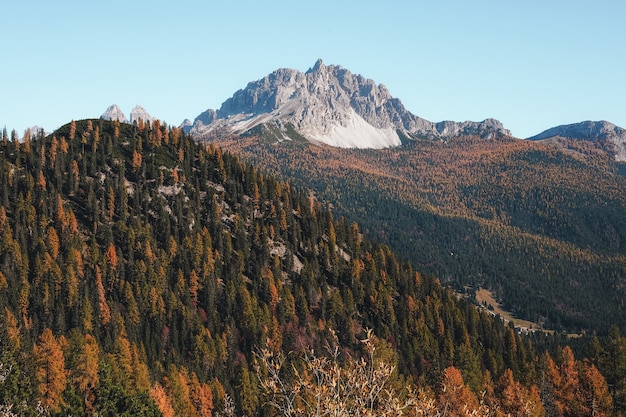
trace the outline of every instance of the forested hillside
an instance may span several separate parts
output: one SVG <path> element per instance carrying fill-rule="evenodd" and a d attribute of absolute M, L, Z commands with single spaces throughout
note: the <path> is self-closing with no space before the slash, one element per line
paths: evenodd
<path fill-rule="evenodd" d="M 420 404 L 431 404 L 427 414 L 486 415 L 527 414 L 541 416 L 615 415 L 625 410 L 626 342 L 616 327 L 605 337 L 581 342 L 578 356 L 557 337 L 522 335 L 441 285 L 435 275 L 417 271 L 386 247 L 369 241 L 357 224 L 338 217 L 309 192 L 264 174 L 215 147 L 202 147 L 176 129 L 155 122 L 131 125 L 100 120 L 84 120 L 68 124 L 48 137 L 10 136 L 4 130 L 0 143 L 0 414 L 4 415 L 112 415 L 147 416 L 274 415 L 271 368 L 255 365 L 259 359 L 285 357 L 283 381 L 293 387 L 310 377 L 306 363 L 324 355 L 327 343 L 338 347 L 337 366 L 355 374 L 350 359 L 368 358 L 368 346 L 375 346 L 372 363 L 393 367 L 386 380 L 402 400 L 419 391 Z M 409 416 L 419 411 L 414 405 L 404 410 Z"/>
<path fill-rule="evenodd" d="M 515 139 L 503 136 L 489 140 L 465 135 L 448 141 L 410 140 L 402 147 L 379 150 L 353 150 L 311 145 L 301 140 L 277 142 L 269 130 L 257 130 L 260 136 L 225 138 L 217 136 L 215 142 L 268 172 L 278 174 L 294 183 L 312 188 L 320 198 L 332 203 L 336 212 L 358 223 L 367 234 L 386 243 L 422 271 L 432 273 L 461 291 L 483 287 L 493 291 L 506 308 L 517 316 L 559 331 L 607 333 L 613 324 L 626 331 L 626 180 L 611 153 L 590 142 L 561 140 L 559 146 Z"/>

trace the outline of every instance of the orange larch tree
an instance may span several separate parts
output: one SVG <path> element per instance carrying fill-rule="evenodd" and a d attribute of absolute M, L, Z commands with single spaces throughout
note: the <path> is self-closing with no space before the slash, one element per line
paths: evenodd
<path fill-rule="evenodd" d="M 102 324 L 106 325 L 110 322 L 111 318 L 111 312 L 106 299 L 105 289 L 103 283 L 102 278 L 102 274 L 99 266 L 96 266 L 96 284 L 98 295 L 100 319 Z"/>
<path fill-rule="evenodd" d="M 452 365 L 443 371 L 441 387 L 439 398 L 440 409 L 443 410 L 444 415 L 461 416 L 469 416 L 478 409 L 478 402 L 475 396 L 465 384 L 461 372 Z"/>
<path fill-rule="evenodd" d="M 167 394 L 165 390 L 161 385 L 157 383 L 150 391 L 150 395 L 157 405 L 163 416 L 164 417 L 174 417 L 175 413 L 170 399 Z"/>
<path fill-rule="evenodd" d="M 597 417 L 603 417 L 612 415 L 613 411 L 613 400 L 609 391 L 609 387 L 604 377 L 594 365 L 586 360 L 580 364 L 579 371 L 579 376 L 582 390 L 584 394 L 582 399 L 583 405 L 583 412 L 587 415 Z"/>
<path fill-rule="evenodd" d="M 37 390 L 38 396 L 43 406 L 48 407 L 53 411 L 59 411 L 63 403 L 62 394 L 65 388 L 67 380 L 67 376 L 65 368 L 65 358 L 60 344 L 49 328 L 46 328 L 39 338 L 38 343 L 33 347 L 33 352 L 36 370 Z"/>

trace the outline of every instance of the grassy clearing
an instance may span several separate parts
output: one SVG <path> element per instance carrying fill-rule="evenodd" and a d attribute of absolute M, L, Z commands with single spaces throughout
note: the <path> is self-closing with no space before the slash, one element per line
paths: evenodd
<path fill-rule="evenodd" d="M 504 319 L 513 323 L 515 327 L 521 327 L 529 329 L 542 329 L 539 324 L 529 321 L 516 318 L 509 312 L 502 309 L 501 305 L 496 301 L 491 291 L 482 288 L 476 291 L 476 300 L 480 306 L 491 306 L 490 311 L 501 316 Z"/>

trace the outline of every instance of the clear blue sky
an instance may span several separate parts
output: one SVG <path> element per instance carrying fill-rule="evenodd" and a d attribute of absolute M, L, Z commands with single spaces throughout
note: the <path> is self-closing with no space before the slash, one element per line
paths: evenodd
<path fill-rule="evenodd" d="M 565 0 L 417 1 L 321 0 L 306 2 L 276 0 L 256 1 L 118 1 L 96 2 L 88 0 L 28 1 L 6 1 L 0 8 L 0 126 L 19 133 L 36 124 L 50 131 L 74 119 L 100 116 L 110 104 L 118 104 L 127 115 L 136 104 L 144 106 L 150 114 L 175 126 L 209 108 L 218 108 L 234 91 L 282 66 L 306 71 L 321 57 L 325 64 L 340 65 L 384 85 L 413 113 L 431 121 L 500 119 L 517 137 L 527 137 L 554 126 L 586 120 L 607 120 L 626 128 L 626 2 L 602 0 L 592 1 Z"/>

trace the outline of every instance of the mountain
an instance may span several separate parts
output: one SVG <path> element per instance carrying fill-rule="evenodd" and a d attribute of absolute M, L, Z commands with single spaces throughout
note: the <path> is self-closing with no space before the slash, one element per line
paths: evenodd
<path fill-rule="evenodd" d="M 109 106 L 106 110 L 101 116 L 102 119 L 110 121 L 117 121 L 127 123 L 128 121 L 125 115 L 121 109 L 115 104 Z"/>
<path fill-rule="evenodd" d="M 236 92 L 219 110 L 206 110 L 192 122 L 186 120 L 183 129 L 202 141 L 207 140 L 237 154 L 249 163 L 311 190 L 333 205 L 338 213 L 361 224 L 371 236 L 386 243 L 417 266 L 442 278 L 460 291 L 467 288 L 491 290 L 509 311 L 550 328 L 575 332 L 606 331 L 614 324 L 626 331 L 626 318 L 614 316 L 616 311 L 622 312 L 626 274 L 621 265 L 626 259 L 626 184 L 619 154 L 616 162 L 613 150 L 624 146 L 623 129 L 605 122 L 589 122 L 551 129 L 529 140 L 514 139 L 497 120 L 489 119 L 479 123 L 430 122 L 411 114 L 385 87 L 339 66 L 327 66 L 320 60 L 305 73 L 290 69 L 280 69 Z M 288 142 L 298 146 L 273 146 L 277 142 Z M 321 143 L 333 148 L 314 146 Z"/>
<path fill-rule="evenodd" d="M 563 125 L 551 128 L 539 134 L 529 138 L 529 140 L 535 140 L 554 141 L 559 138 L 579 140 L 586 140 L 608 145 L 610 150 L 614 155 L 616 160 L 622 162 L 626 162 L 626 130 L 620 127 L 606 121 L 584 121 L 579 123 Z"/>
<path fill-rule="evenodd" d="M 114 105 L 109 106 L 106 110 L 101 116 L 102 120 L 113 121 L 117 121 L 131 124 L 140 120 L 147 121 L 151 121 L 155 119 L 148 113 L 146 109 L 139 105 L 136 105 L 131 111 L 129 120 L 127 119 L 124 113 L 117 105 L 113 104 Z"/>
<path fill-rule="evenodd" d="M 320 143 L 343 148 L 382 148 L 398 146 L 405 140 L 420 137 L 444 139 L 463 134 L 475 134 L 485 137 L 510 134 L 498 120 L 490 119 L 480 122 L 464 122 L 460 123 L 448 121 L 433 123 L 412 114 L 406 110 L 399 99 L 392 97 L 387 88 L 339 66 L 331 65 L 327 66 L 319 59 L 313 67 L 304 73 L 293 69 L 280 69 L 257 81 L 251 82 L 223 103 L 218 111 L 210 109 L 200 114 L 191 125 L 185 123 L 185 129 L 200 140 L 219 135 L 256 132 L 260 129 L 270 132 L 274 139 L 280 141 L 304 138 L 314 143 Z"/>
<path fill-rule="evenodd" d="M 144 122 L 151 121 L 154 119 L 142 106 L 138 105 L 137 105 L 131 110 L 130 117 L 130 123 L 138 122 L 139 120 L 143 120 Z"/>

